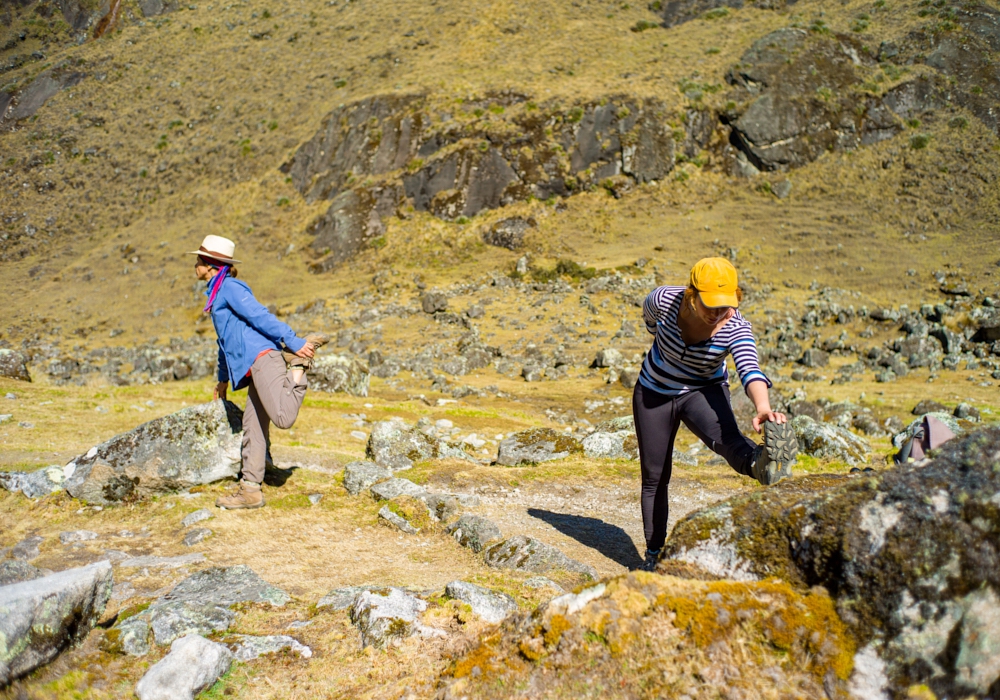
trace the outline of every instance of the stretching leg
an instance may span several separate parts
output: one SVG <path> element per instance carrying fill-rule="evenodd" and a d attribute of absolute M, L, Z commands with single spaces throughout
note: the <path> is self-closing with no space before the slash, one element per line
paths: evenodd
<path fill-rule="evenodd" d="M 672 449 L 679 423 L 674 399 L 643 387 L 637 383 L 633 395 L 633 411 L 640 457 L 642 482 L 641 487 L 641 506 L 647 550 L 658 551 L 665 542 L 669 515 L 668 488 L 672 470 Z"/>
<path fill-rule="evenodd" d="M 737 473 L 752 476 L 753 457 L 756 445 L 740 431 L 731 406 L 728 387 L 721 385 L 714 385 L 685 395 L 681 401 L 680 418 L 689 429 L 711 449 L 724 458 Z"/>
<path fill-rule="evenodd" d="M 308 385 L 304 374 L 297 382 L 287 368 L 280 352 L 274 350 L 263 355 L 254 362 L 251 371 L 252 384 L 256 389 L 267 417 L 280 429 L 288 429 L 293 425 L 303 401 Z"/>
<path fill-rule="evenodd" d="M 248 392 L 247 402 L 243 415 L 242 461 L 242 478 L 247 481 L 259 484 L 263 481 L 265 470 L 265 462 L 269 441 L 269 433 L 270 421 L 254 384 L 251 380 Z"/>

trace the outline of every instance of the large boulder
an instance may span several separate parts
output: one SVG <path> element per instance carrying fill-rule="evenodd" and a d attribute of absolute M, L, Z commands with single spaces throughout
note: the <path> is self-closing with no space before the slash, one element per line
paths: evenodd
<path fill-rule="evenodd" d="M 415 633 L 419 627 L 418 617 L 427 607 L 426 602 L 398 588 L 391 588 L 382 592 L 367 590 L 359 594 L 355 599 L 350 612 L 351 619 L 360 632 L 363 646 L 372 646 L 381 648 L 392 641 L 405 638 Z"/>
<path fill-rule="evenodd" d="M 817 457 L 841 461 L 851 466 L 866 463 L 872 450 L 867 441 L 841 426 L 817 421 L 807 415 L 799 415 L 792 419 L 791 424 L 797 439 L 800 452 Z"/>
<path fill-rule="evenodd" d="M 511 434 L 500 442 L 496 463 L 505 466 L 515 466 L 564 459 L 573 454 L 583 453 L 583 447 L 581 441 L 573 436 L 547 428 L 536 428 Z"/>
<path fill-rule="evenodd" d="M 865 653 L 879 655 L 892 693 L 903 697 L 910 685 L 927 684 L 937 697 L 989 697 L 1000 685 L 1000 528 L 1000 428 L 988 428 L 948 442 L 929 463 L 906 465 L 864 477 L 812 476 L 788 482 L 693 513 L 676 525 L 664 550 L 663 559 L 687 561 L 722 577 L 757 581 L 777 576 L 799 587 L 823 586 L 835 599 L 837 610 Z"/>
<path fill-rule="evenodd" d="M 443 440 L 431 437 L 401 420 L 377 421 L 372 427 L 366 447 L 366 457 L 377 464 L 395 471 L 411 467 L 414 462 L 434 458 L 453 458 L 476 461 L 459 447 L 449 444 Z"/>
<path fill-rule="evenodd" d="M 595 431 L 582 440 L 582 444 L 585 455 L 590 458 L 623 459 L 635 460 L 639 459 L 637 436 L 633 430 L 622 430 L 613 432 Z"/>
<path fill-rule="evenodd" d="M 4 348 L 0 348 L 0 377 L 8 378 L 30 382 L 31 378 L 27 366 L 27 361 L 25 357 L 16 351 Z"/>
<path fill-rule="evenodd" d="M 447 532 L 454 537 L 462 546 L 467 547 L 478 553 L 490 542 L 501 539 L 503 535 L 498 526 L 491 521 L 483 517 L 471 514 L 464 514 L 456 521 L 447 527 Z"/>
<path fill-rule="evenodd" d="M 111 564 L 105 560 L 88 566 L 63 571 L 45 577 L 0 587 L 0 688 L 52 660 L 64 649 L 83 640 L 100 618 L 110 597 L 113 581 Z"/>
<path fill-rule="evenodd" d="M 312 367 L 309 376 L 309 382 L 310 388 L 317 391 L 346 393 L 355 396 L 364 397 L 368 396 L 370 381 L 370 374 L 368 364 L 360 359 L 337 355 L 323 355 L 313 360 Z"/>
<path fill-rule="evenodd" d="M 189 407 L 149 422 L 93 448 L 69 463 L 64 487 L 72 496 L 94 504 L 109 505 L 235 477 L 241 466 L 242 414 L 235 404 L 218 400 L 210 403 Z"/>
<path fill-rule="evenodd" d="M 149 669 L 136 686 L 135 693 L 140 700 L 191 700 L 227 672 L 234 659 L 234 655 L 225 645 L 210 641 L 196 634 L 190 634 L 174 641 L 169 654 Z"/>
<path fill-rule="evenodd" d="M 484 560 L 487 565 L 495 568 L 512 569 L 542 574 L 561 571 L 581 574 L 593 580 L 598 579 L 595 568 L 568 557 L 556 548 L 530 537 L 518 535 L 507 539 L 488 547 L 484 553 Z"/>
<path fill-rule="evenodd" d="M 393 473 L 391 469 L 379 465 L 373 462 L 364 460 L 358 460 L 347 464 L 344 468 L 343 485 L 350 495 L 358 495 L 363 491 L 380 482 L 390 479 Z"/>

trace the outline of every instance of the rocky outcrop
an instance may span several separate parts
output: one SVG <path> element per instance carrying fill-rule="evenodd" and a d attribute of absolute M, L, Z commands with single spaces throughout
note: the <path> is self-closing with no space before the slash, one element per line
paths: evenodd
<path fill-rule="evenodd" d="M 510 538 L 488 547 L 484 553 L 484 560 L 487 565 L 497 568 L 514 569 L 542 574 L 561 571 L 581 574 L 593 580 L 597 579 L 596 570 L 592 567 L 570 558 L 554 547 L 533 538 L 519 535 Z"/>
<path fill-rule="evenodd" d="M 31 117 L 50 99 L 64 89 L 75 86 L 84 78 L 85 74 L 70 70 L 64 67 L 57 67 L 41 72 L 27 87 L 8 97 L 6 106 L 0 113 L 0 126 Z M 74 23 L 67 19 L 71 25 Z"/>
<path fill-rule="evenodd" d="M 797 438 L 800 452 L 818 457 L 842 461 L 852 466 L 866 463 L 871 452 L 870 446 L 864 439 L 841 426 L 817 421 L 806 415 L 799 415 L 792 419 L 791 424 Z"/>
<path fill-rule="evenodd" d="M 549 428 L 537 428 L 515 433 L 500 441 L 496 463 L 505 466 L 527 465 L 567 458 L 572 454 L 583 453 L 583 447 L 580 440 L 571 435 L 560 433 Z"/>
<path fill-rule="evenodd" d="M 191 700 L 203 690 L 211 685 L 228 670 L 235 656 L 225 645 L 210 641 L 196 634 L 191 634 L 172 642 L 169 654 L 149 669 L 136 686 L 135 693 L 140 700 Z"/>
<path fill-rule="evenodd" d="M 482 234 L 483 240 L 487 244 L 512 250 L 519 250 L 524 244 L 524 238 L 527 232 L 536 226 L 534 219 L 527 219 L 520 217 L 510 217 L 497 222 Z"/>
<path fill-rule="evenodd" d="M 0 561 L 0 587 L 1 587 L 32 580 L 42 577 L 41 571 L 35 567 L 25 562 L 14 559 L 8 560 Z"/>
<path fill-rule="evenodd" d="M 380 649 L 392 641 L 405 638 L 415 633 L 419 627 L 418 615 L 426 610 L 427 603 L 397 588 L 390 588 L 385 592 L 364 591 L 357 596 L 351 608 L 351 619 L 360 632 L 363 646 L 372 646 Z"/>
<path fill-rule="evenodd" d="M 234 477 L 239 472 L 242 432 L 241 411 L 231 402 L 214 401 L 210 403 L 191 407 L 149 422 L 93 448 L 67 465 L 64 487 L 73 496 L 91 503 L 108 505 Z"/>
<path fill-rule="evenodd" d="M 366 447 L 366 456 L 377 464 L 395 471 L 410 468 L 414 462 L 434 458 L 453 458 L 474 461 L 464 450 L 441 439 L 432 431 L 412 427 L 402 420 L 391 420 L 376 422 L 372 427 Z"/>
<path fill-rule="evenodd" d="M 344 469 L 344 486 L 348 493 L 355 496 L 372 486 L 382 481 L 392 478 L 392 471 L 387 467 L 383 467 L 369 461 L 358 460 L 347 464 Z"/>
<path fill-rule="evenodd" d="M 27 366 L 27 361 L 25 357 L 16 351 L 5 348 L 0 348 L 0 377 L 13 379 L 30 382 L 31 378 Z"/>
<path fill-rule="evenodd" d="M 41 578 L 0 587 L 0 688 L 52 660 L 64 649 L 83 640 L 102 615 L 111 594 L 113 579 L 110 562 L 104 561 L 84 567 L 67 570 Z"/>
<path fill-rule="evenodd" d="M 931 461 L 858 477 L 815 476 L 798 479 L 694 513 L 675 526 L 662 558 L 684 561 L 723 577 L 758 581 L 775 576 L 802 587 L 823 586 L 834 597 L 838 612 L 862 647 L 883 660 L 893 692 L 905 693 L 907 687 L 924 682 L 939 697 L 987 696 L 1000 680 L 1000 667 L 995 664 L 1000 646 L 996 616 L 1000 590 L 1000 428 L 989 428 L 948 442 Z"/>
<path fill-rule="evenodd" d="M 368 397 L 370 379 L 369 368 L 366 362 L 352 357 L 337 355 L 324 355 L 314 359 L 309 375 L 309 385 L 312 390 L 327 392 L 340 392 L 361 397 Z"/>
<path fill-rule="evenodd" d="M 416 209 L 450 221 L 533 197 L 566 196 L 619 176 L 632 183 L 661 179 L 674 168 L 676 142 L 663 105 L 627 97 L 612 97 L 567 108 L 554 105 L 541 108 L 522 98 L 488 114 L 483 110 L 472 119 L 431 118 L 427 97 L 384 95 L 369 98 L 338 108 L 325 119 L 319 130 L 283 168 L 307 200 L 331 199 L 330 210 L 309 228 L 315 236 L 312 248 L 320 258 L 311 266 L 314 271 L 330 270 L 385 233 L 385 219 L 397 211 L 404 198 Z M 524 231 L 518 222 L 488 231 L 487 240 L 506 247 L 519 247 Z M 366 176 L 377 181 L 370 185 L 358 185 Z"/>

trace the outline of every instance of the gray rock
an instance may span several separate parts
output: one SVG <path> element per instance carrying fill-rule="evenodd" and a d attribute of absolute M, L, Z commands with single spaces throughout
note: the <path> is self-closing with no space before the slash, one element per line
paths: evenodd
<path fill-rule="evenodd" d="M 403 189 L 396 183 L 368 187 L 358 187 L 341 192 L 334 197 L 327 212 L 312 224 L 307 231 L 314 236 L 311 247 L 316 253 L 325 255 L 322 259 L 310 264 L 310 271 L 317 273 L 332 270 L 364 249 L 375 239 L 385 234 L 386 228 L 383 220 L 396 212 L 403 196 Z"/>
<path fill-rule="evenodd" d="M 596 581 L 597 575 L 595 568 L 570 558 L 557 549 L 533 538 L 522 536 L 515 536 L 486 548 L 483 559 L 487 565 L 495 568 L 514 569 L 544 574 L 554 571 L 564 571 L 582 574 Z"/>
<path fill-rule="evenodd" d="M 236 659 L 244 662 L 256 659 L 263 655 L 277 653 L 285 649 L 289 649 L 297 654 L 302 658 L 311 658 L 312 650 L 292 637 L 285 635 L 271 635 L 263 636 L 239 635 L 239 642 L 233 651 Z"/>
<path fill-rule="evenodd" d="M 192 512 L 187 515 L 182 519 L 181 524 L 185 528 L 214 517 L 213 513 L 207 509 L 203 508 Z"/>
<path fill-rule="evenodd" d="M 4 377 L 24 381 L 30 382 L 31 380 L 27 367 L 27 361 L 25 357 L 16 351 L 4 348 L 0 348 L 0 377 Z"/>
<path fill-rule="evenodd" d="M 309 500 L 312 505 L 317 505 L 322 499 L 324 495 L 317 493 L 312 493 L 307 496 Z"/>
<path fill-rule="evenodd" d="M 0 562 L 0 586 L 5 586 L 32 580 L 42 577 L 42 572 L 35 567 L 25 562 L 18 560 L 4 560 Z"/>
<path fill-rule="evenodd" d="M 597 431 L 592 433 L 582 440 L 582 444 L 585 455 L 590 458 L 607 459 L 621 459 L 638 460 L 638 445 L 635 433 L 631 429 L 613 432 L 605 432 Z"/>
<path fill-rule="evenodd" d="M 545 375 L 545 371 L 544 367 L 534 364 L 522 366 L 521 375 L 524 380 L 528 382 L 535 382 L 542 381 Z"/>
<path fill-rule="evenodd" d="M 317 608 L 328 607 L 336 611 L 347 609 L 353 606 L 354 602 L 361 593 L 371 590 L 377 589 L 380 587 L 369 585 L 362 586 L 354 586 L 335 589 L 319 600 L 317 604 Z"/>
<path fill-rule="evenodd" d="M 535 576 L 527 579 L 522 583 L 527 587 L 535 589 L 546 588 L 551 588 L 562 593 L 565 589 L 561 586 L 547 577 L 541 576 Z"/>
<path fill-rule="evenodd" d="M 461 503 L 458 497 L 450 494 L 425 494 L 421 498 L 427 506 L 431 516 L 439 521 L 446 521 L 458 514 Z"/>
<path fill-rule="evenodd" d="M 595 432 L 613 432 L 626 431 L 635 432 L 634 416 L 630 415 L 621 416 L 605 420 L 595 426 Z"/>
<path fill-rule="evenodd" d="M 621 368 L 619 372 L 619 382 L 627 389 L 633 389 L 637 383 L 641 372 L 641 368 L 629 366 Z"/>
<path fill-rule="evenodd" d="M 504 593 L 494 591 L 463 581 L 454 581 L 446 585 L 446 595 L 469 605 L 474 613 L 487 622 L 495 624 L 499 623 L 518 610 L 517 605 L 512 597 Z"/>
<path fill-rule="evenodd" d="M 852 466 L 859 464 L 867 463 L 871 450 L 868 442 L 846 429 L 836 425 L 816 421 L 804 414 L 792 419 L 791 424 L 795 432 L 801 452 L 818 457 L 842 461 Z"/>
<path fill-rule="evenodd" d="M 322 355 L 314 359 L 309 375 L 309 381 L 310 389 L 317 391 L 346 393 L 354 396 L 367 397 L 369 392 L 370 380 L 370 372 L 368 364 L 358 358 L 338 355 Z"/>
<path fill-rule="evenodd" d="M 139 0 L 139 7 L 142 12 L 144 17 L 151 17 L 172 12 L 177 10 L 179 6 L 178 0 Z"/>
<path fill-rule="evenodd" d="M 196 528 L 186 533 L 183 539 L 183 544 L 189 547 L 200 543 L 213 534 L 211 530 L 207 528 Z"/>
<path fill-rule="evenodd" d="M 150 636 L 152 632 L 147 618 L 140 616 L 131 616 L 116 624 L 106 635 L 109 645 L 109 650 L 127 654 L 131 656 L 143 656 L 149 653 L 151 646 Z"/>
<path fill-rule="evenodd" d="M 391 588 L 384 595 L 374 591 L 364 591 L 358 595 L 351 608 L 351 619 L 360 632 L 363 646 L 371 646 L 381 648 L 391 641 L 408 637 L 418 630 L 418 615 L 426 609 L 427 603 L 397 588 Z"/>
<path fill-rule="evenodd" d="M 571 435 L 560 433 L 548 428 L 537 428 L 511 434 L 499 443 L 497 463 L 504 466 L 514 466 L 563 459 L 575 453 L 583 453 L 581 441 Z"/>
<path fill-rule="evenodd" d="M 371 486 L 392 477 L 392 470 L 369 461 L 355 461 L 345 465 L 343 483 L 346 490 L 352 495 L 357 495 Z"/>
<path fill-rule="evenodd" d="M 911 411 L 913 415 L 920 416 L 930 413 L 946 412 L 948 410 L 946 406 L 936 401 L 925 399 L 919 402 Z"/>
<path fill-rule="evenodd" d="M 403 496 L 408 496 L 419 498 L 426 493 L 423 488 L 406 479 L 398 478 L 393 478 L 386 481 L 378 483 L 370 488 L 370 492 L 376 500 L 390 500 Z"/>
<path fill-rule="evenodd" d="M 489 245 L 505 248 L 514 251 L 520 249 L 524 243 L 524 237 L 528 230 L 535 225 L 534 220 L 517 217 L 510 217 L 499 221 L 483 233 L 483 241 Z"/>
<path fill-rule="evenodd" d="M 405 518 L 391 511 L 388 505 L 381 507 L 378 513 L 378 519 L 392 527 L 394 527 L 404 533 L 413 535 L 418 534 L 420 530 L 411 525 Z"/>
<path fill-rule="evenodd" d="M 195 633 L 173 641 L 169 654 L 149 669 L 136 686 L 135 692 L 140 700 L 191 700 L 227 672 L 234 659 L 233 654 L 225 645 L 209 641 Z"/>
<path fill-rule="evenodd" d="M 168 644 L 179 638 L 191 634 L 204 635 L 227 630 L 235 619 L 236 613 L 221 605 L 209 603 L 184 602 L 151 607 L 147 618 L 156 643 L 160 645 Z"/>
<path fill-rule="evenodd" d="M 954 417 L 960 420 L 967 420 L 973 422 L 977 422 L 981 419 L 981 415 L 978 409 L 977 409 L 970 404 L 965 402 L 960 402 L 955 408 L 953 412 Z"/>
<path fill-rule="evenodd" d="M 808 348 L 803 354 L 798 362 L 806 367 L 813 368 L 826 367 L 829 363 L 829 353 L 817 348 Z"/>
<path fill-rule="evenodd" d="M 111 594 L 113 579 L 110 562 L 102 561 L 88 566 L 64 571 L 37 579 L 0 587 L 0 687 L 52 661 L 64 649 L 83 640 L 103 613 Z"/>
<path fill-rule="evenodd" d="M 432 290 L 422 294 L 420 300 L 422 309 L 424 313 L 431 314 L 446 311 L 448 306 L 448 296 L 442 292 L 436 290 Z"/>
<path fill-rule="evenodd" d="M 779 199 L 785 199 L 790 195 L 792 188 L 791 180 L 785 179 L 777 182 L 771 185 L 771 191 L 773 195 Z"/>
<path fill-rule="evenodd" d="M 42 536 L 32 535 L 19 542 L 12 548 L 10 556 L 15 559 L 24 561 L 28 561 L 37 557 L 40 555 L 39 545 L 45 540 Z"/>
<path fill-rule="evenodd" d="M 94 540 L 99 538 L 98 533 L 85 530 L 73 531 L 61 532 L 59 536 L 60 542 L 65 545 L 78 542 Z"/>
<path fill-rule="evenodd" d="M 240 409 L 231 403 L 219 401 L 191 407 L 149 422 L 93 448 L 68 464 L 64 487 L 75 498 L 102 505 L 108 505 L 134 498 L 165 493 L 234 477 L 240 469 L 242 429 Z"/>
<path fill-rule="evenodd" d="M 435 457 L 435 447 L 432 441 L 422 433 L 413 429 L 401 420 L 377 421 L 372 427 L 366 447 L 366 457 L 378 464 L 389 468 L 394 471 L 409 467 L 414 462 Z"/>
<path fill-rule="evenodd" d="M 447 532 L 454 537 L 462 546 L 467 547 L 478 553 L 483 550 L 489 542 L 501 539 L 503 535 L 498 526 L 491 521 L 478 515 L 467 514 L 461 516 L 458 520 L 447 527 Z"/>
<path fill-rule="evenodd" d="M 180 568 L 205 561 L 204 555 L 200 553 L 181 555 L 170 557 L 163 557 L 152 555 L 147 555 L 136 557 L 130 557 L 120 562 L 118 566 L 122 568 L 148 568 L 169 569 Z"/>
<path fill-rule="evenodd" d="M 63 489 L 66 472 L 65 467 L 55 466 L 50 466 L 30 472 L 17 471 L 5 472 L 0 472 L 0 487 L 12 492 L 20 492 L 29 498 L 40 498 Z"/>
<path fill-rule="evenodd" d="M 608 348 L 598 351 L 592 364 L 592 367 L 599 368 L 608 368 L 621 366 L 624 362 L 624 358 L 622 354 L 619 350 L 612 348 Z"/>

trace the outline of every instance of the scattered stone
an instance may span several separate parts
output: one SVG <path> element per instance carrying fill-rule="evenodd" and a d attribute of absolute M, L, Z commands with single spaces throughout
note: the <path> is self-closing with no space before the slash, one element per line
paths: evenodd
<path fill-rule="evenodd" d="M 560 585 L 548 578 L 543 576 L 535 576 L 527 579 L 523 582 L 525 586 L 533 589 L 550 588 L 561 592 L 565 590 Z"/>
<path fill-rule="evenodd" d="M 402 420 L 378 421 L 372 427 L 366 448 L 366 456 L 373 461 L 394 471 L 410 468 L 414 462 L 434 457 L 434 446 L 428 437 L 416 430 L 412 429 Z"/>
<path fill-rule="evenodd" d="M 410 481 L 406 479 L 398 478 L 393 478 L 386 481 L 378 483 L 370 488 L 370 492 L 376 500 L 391 500 L 403 496 L 408 496 L 419 498 L 426 493 L 424 489 Z"/>
<path fill-rule="evenodd" d="M 355 461 L 346 465 L 344 469 L 344 486 L 348 493 L 355 496 L 374 485 L 392 477 L 392 470 L 369 461 Z"/>
<path fill-rule="evenodd" d="M 911 412 L 913 415 L 922 416 L 928 413 L 937 412 L 944 412 L 948 410 L 947 407 L 940 403 L 932 400 L 925 399 L 918 402 Z"/>
<path fill-rule="evenodd" d="M 960 402 L 956 407 L 953 412 L 954 417 L 960 420 L 967 420 L 972 422 L 976 422 L 980 421 L 981 417 L 980 411 L 968 403 L 964 402 Z"/>
<path fill-rule="evenodd" d="M 399 530 L 407 534 L 413 535 L 418 534 L 420 530 L 414 527 L 404 518 L 391 511 L 388 505 L 381 507 L 378 513 L 378 519 L 386 524 Z"/>
<path fill-rule="evenodd" d="M 123 653 L 132 656 L 143 656 L 149 653 L 151 646 L 150 638 L 151 632 L 149 621 L 145 617 L 131 616 L 123 619 L 105 634 L 104 648 L 111 653 Z"/>
<path fill-rule="evenodd" d="M 79 530 L 77 531 L 62 532 L 59 536 L 60 542 L 65 545 L 78 542 L 93 540 L 97 539 L 99 537 L 98 533 L 85 530 Z"/>
<path fill-rule="evenodd" d="M 141 497 L 161 494 L 234 477 L 240 469 L 242 429 L 240 409 L 233 403 L 218 401 L 191 407 L 149 422 L 93 448 L 68 464 L 64 487 L 75 498 L 104 506 Z"/>
<path fill-rule="evenodd" d="M 461 516 L 458 520 L 447 527 L 447 532 L 454 537 L 462 546 L 467 547 L 478 553 L 483 550 L 490 541 L 502 539 L 503 535 L 498 526 L 491 521 L 478 515 L 467 514 Z"/>
<path fill-rule="evenodd" d="M 23 561 L 28 561 L 37 557 L 40 555 L 39 545 L 45 540 L 42 536 L 32 535 L 15 544 L 11 551 L 10 556 L 15 559 Z"/>
<path fill-rule="evenodd" d="M 182 527 L 189 527 L 197 523 L 210 519 L 214 517 L 213 513 L 209 510 L 203 508 L 190 513 L 182 519 L 181 523 Z"/>
<path fill-rule="evenodd" d="M 800 415 L 792 419 L 791 424 L 795 432 L 801 452 L 818 457 L 842 461 L 851 466 L 866 463 L 871 452 L 869 444 L 862 438 L 839 426 L 815 421 L 807 415 Z"/>
<path fill-rule="evenodd" d="M 366 585 L 362 586 L 354 586 L 335 589 L 319 600 L 317 604 L 317 608 L 328 607 L 336 611 L 347 609 L 353 606 L 355 600 L 361 593 L 378 588 L 377 586 Z"/>
<path fill-rule="evenodd" d="M 0 562 L 0 587 L 32 580 L 42 577 L 42 572 L 35 567 L 25 562 L 18 560 L 4 560 Z"/>
<path fill-rule="evenodd" d="M 207 528 L 196 528 L 186 533 L 183 539 L 183 544 L 190 547 L 200 543 L 213 534 L 211 530 Z"/>
<path fill-rule="evenodd" d="M 312 493 L 307 496 L 309 500 L 312 505 L 317 505 L 322 499 L 324 495 L 317 493 Z"/>
<path fill-rule="evenodd" d="M 530 382 L 535 382 L 542 381 L 545 375 L 545 369 L 537 364 L 530 364 L 522 367 L 521 374 L 525 381 Z"/>
<path fill-rule="evenodd" d="M 582 574 L 596 581 L 597 575 L 595 568 L 570 558 L 555 548 L 533 538 L 518 535 L 486 548 L 483 559 L 487 565 L 495 568 L 514 569 L 544 574 L 553 571 L 564 571 Z"/>
<path fill-rule="evenodd" d="M 27 361 L 25 357 L 16 351 L 4 348 L 0 348 L 0 377 L 30 382 L 31 378 L 27 366 Z M 12 397 L 12 394 L 7 394 L 8 399 Z"/>
<path fill-rule="evenodd" d="M 602 350 L 598 351 L 592 364 L 593 368 L 609 368 L 621 366 L 624 362 L 624 358 L 622 354 L 619 350 L 612 348 L 607 348 Z"/>
<path fill-rule="evenodd" d="M 285 635 L 269 635 L 263 636 L 239 635 L 239 642 L 233 650 L 236 659 L 244 662 L 256 659 L 263 655 L 277 653 L 285 649 L 289 649 L 293 652 L 298 653 L 301 658 L 311 658 L 312 650 L 292 637 Z"/>
<path fill-rule="evenodd" d="M 448 296 L 442 292 L 435 290 L 424 292 L 420 299 L 421 307 L 424 313 L 431 314 L 446 311 L 448 306 Z"/>
<path fill-rule="evenodd" d="M 374 591 L 363 591 L 357 597 L 351 608 L 351 619 L 360 632 L 363 646 L 373 646 L 380 649 L 393 640 L 406 638 L 419 630 L 418 615 L 426 609 L 427 603 L 397 588 L 390 588 L 384 595 Z"/>
<path fill-rule="evenodd" d="M 118 564 L 122 568 L 152 568 L 169 569 L 180 568 L 205 561 L 204 554 L 198 553 L 193 554 L 181 555 L 171 557 L 162 557 L 153 555 L 149 555 L 129 558 L 122 561 Z"/>
<path fill-rule="evenodd" d="M 170 653 L 147 671 L 137 685 L 135 691 L 140 700 L 191 700 L 227 672 L 235 656 L 225 645 L 209 641 L 196 634 L 189 634 L 172 642 Z"/>
<path fill-rule="evenodd" d="M 826 367 L 829 363 L 829 353 L 817 348 L 810 348 L 805 350 L 798 362 L 805 367 L 812 368 Z"/>
<path fill-rule="evenodd" d="M 779 199 L 785 199 L 790 195 L 792 188 L 791 180 L 785 179 L 772 184 L 771 187 L 771 193 Z"/>
<path fill-rule="evenodd" d="M 0 587 L 0 688 L 55 659 L 62 650 L 83 640 L 100 618 L 110 597 L 113 581 L 111 564 L 103 561 L 84 567 L 66 570 L 44 577 Z"/>
<path fill-rule="evenodd" d="M 641 372 L 641 367 L 622 367 L 619 372 L 619 381 L 625 389 L 633 389 L 637 383 Z"/>
<path fill-rule="evenodd" d="M 425 494 L 422 499 L 430 512 L 431 516 L 440 521 L 445 521 L 449 520 L 457 514 L 461 505 L 460 499 L 456 496 L 449 494 Z"/>
<path fill-rule="evenodd" d="M 370 372 L 368 364 L 364 361 L 355 357 L 339 355 L 323 355 L 314 359 L 309 374 L 309 385 L 311 390 L 335 393 L 346 393 L 353 396 L 364 397 L 368 396 L 370 384 Z"/>
<path fill-rule="evenodd" d="M 638 446 L 636 434 L 631 430 L 622 430 L 614 432 L 607 432 L 595 431 L 582 440 L 583 451 L 587 457 L 602 459 L 621 459 L 638 460 Z"/>
<path fill-rule="evenodd" d="M 511 434 L 500 442 L 496 463 L 505 466 L 515 466 L 523 464 L 531 464 L 562 459 L 574 454 L 583 452 L 581 441 L 571 435 L 557 432 L 549 428 L 537 428 Z"/>
<path fill-rule="evenodd" d="M 446 585 L 446 595 L 469 605 L 474 613 L 487 622 L 495 624 L 499 623 L 518 610 L 517 605 L 512 597 L 504 593 L 494 591 L 463 581 L 454 581 Z"/>
<path fill-rule="evenodd" d="M 523 246 L 525 233 L 536 224 L 533 219 L 526 219 L 519 217 L 511 217 L 499 221 L 483 233 L 483 241 L 489 245 L 500 247 L 515 251 Z"/>
<path fill-rule="evenodd" d="M 40 498 L 62 490 L 67 473 L 67 469 L 60 466 L 51 466 L 30 472 L 18 471 L 0 472 L 0 487 L 12 492 L 20 492 L 28 498 Z"/>

